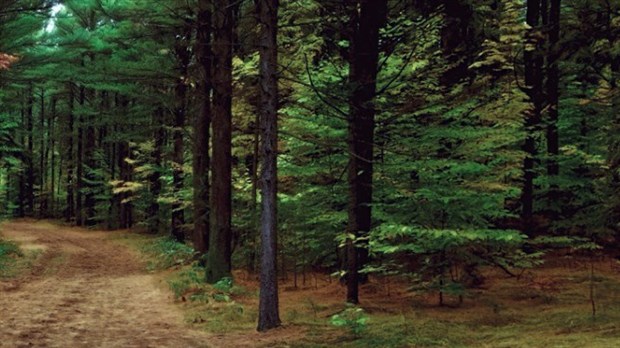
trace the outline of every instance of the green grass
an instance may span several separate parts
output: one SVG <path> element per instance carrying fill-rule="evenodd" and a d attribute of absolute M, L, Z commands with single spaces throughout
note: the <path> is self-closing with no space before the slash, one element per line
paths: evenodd
<path fill-rule="evenodd" d="M 19 248 L 18 245 L 10 241 L 0 240 L 0 278 L 8 278 L 13 277 L 16 275 L 19 262 L 20 259 L 25 256 Z"/>
<path fill-rule="evenodd" d="M 186 265 L 190 263 L 194 257 L 194 249 L 188 245 L 176 242 L 176 241 L 169 237 L 155 237 L 157 238 L 147 239 L 147 242 L 142 245 L 141 250 L 151 257 L 147 267 L 150 269 L 167 269 L 172 267 Z"/>

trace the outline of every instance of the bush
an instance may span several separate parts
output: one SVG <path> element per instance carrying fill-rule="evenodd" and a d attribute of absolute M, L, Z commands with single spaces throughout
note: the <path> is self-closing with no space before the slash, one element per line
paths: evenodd
<path fill-rule="evenodd" d="M 192 247 L 182 243 L 180 243 L 169 237 L 161 237 L 155 239 L 144 247 L 143 251 L 157 259 L 148 266 L 152 269 L 165 269 L 177 266 L 189 264 L 194 258 L 195 252 Z"/>
<path fill-rule="evenodd" d="M 353 336 L 358 337 L 365 331 L 369 318 L 366 314 L 362 308 L 358 307 L 350 306 L 338 314 L 333 315 L 330 320 L 331 324 L 337 327 L 346 327 Z"/>
<path fill-rule="evenodd" d="M 0 240 L 0 275 L 3 275 L 8 269 L 10 265 L 14 262 L 16 258 L 24 256 L 19 248 L 16 243 Z"/>

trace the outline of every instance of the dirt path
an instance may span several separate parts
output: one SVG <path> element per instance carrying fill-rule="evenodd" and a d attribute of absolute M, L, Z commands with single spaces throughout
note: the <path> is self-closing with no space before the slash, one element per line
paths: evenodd
<path fill-rule="evenodd" d="M 172 303 L 168 294 L 157 286 L 155 277 L 146 273 L 144 266 L 131 251 L 108 240 L 106 233 L 61 227 L 45 222 L 19 221 L 2 224 L 2 233 L 5 238 L 19 242 L 25 248 L 43 250 L 31 272 L 18 280 L 0 281 L 0 347 L 207 347 L 207 335 L 187 327 L 183 322 L 182 315 Z"/>

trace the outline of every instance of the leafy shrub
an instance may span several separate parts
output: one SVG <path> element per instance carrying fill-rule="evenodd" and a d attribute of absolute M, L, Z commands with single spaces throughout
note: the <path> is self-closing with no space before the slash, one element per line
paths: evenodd
<path fill-rule="evenodd" d="M 178 279 L 168 281 L 168 283 L 175 296 L 176 300 L 191 292 L 195 293 L 189 298 L 194 300 L 198 299 L 197 295 L 201 292 L 204 282 L 201 276 L 203 268 L 196 263 L 194 263 L 191 268 L 180 273 Z"/>
<path fill-rule="evenodd" d="M 14 261 L 16 257 L 21 257 L 24 255 L 16 244 L 12 242 L 4 241 L 0 240 L 0 275 L 4 273 Z"/>
<path fill-rule="evenodd" d="M 189 264 L 194 258 L 195 250 L 186 244 L 180 243 L 169 237 L 161 237 L 155 239 L 144 247 L 144 252 L 154 257 L 156 260 L 149 265 L 149 268 L 154 269 L 165 269 L 177 266 Z"/>
<path fill-rule="evenodd" d="M 205 269 L 198 262 L 194 262 L 190 268 L 181 272 L 176 279 L 168 281 L 170 288 L 174 294 L 176 299 L 185 298 L 186 295 L 190 301 L 209 303 L 212 300 L 219 302 L 233 303 L 232 296 L 237 294 L 241 294 L 246 291 L 240 287 L 234 286 L 233 279 L 229 277 L 224 278 L 212 285 L 206 284 L 204 279 Z"/>
<path fill-rule="evenodd" d="M 333 326 L 339 327 L 343 327 L 349 330 L 350 333 L 356 337 L 359 337 L 366 329 L 369 318 L 361 307 L 350 306 L 341 312 L 332 316 L 330 321 Z"/>
<path fill-rule="evenodd" d="M 527 237 L 519 232 L 510 230 L 472 229 L 466 230 L 440 229 L 427 229 L 396 225 L 388 225 L 384 224 L 374 231 L 370 243 L 370 251 L 381 258 L 392 258 L 405 257 L 416 262 L 415 272 L 411 272 L 406 266 L 394 266 L 400 273 L 410 276 L 414 281 L 415 285 L 411 290 L 425 290 L 438 291 L 442 294 L 457 296 L 462 296 L 467 287 L 478 285 L 482 281 L 477 273 L 477 268 L 484 265 L 497 266 L 509 272 L 508 267 L 531 267 L 539 263 L 542 252 L 531 255 L 522 252 L 521 248 L 525 242 Z M 388 271 L 383 267 L 378 269 L 384 274 Z M 384 261 L 382 265 L 390 265 Z"/>

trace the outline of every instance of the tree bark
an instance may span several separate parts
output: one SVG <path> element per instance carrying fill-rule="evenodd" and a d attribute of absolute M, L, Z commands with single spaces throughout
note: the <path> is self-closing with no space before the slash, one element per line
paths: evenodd
<path fill-rule="evenodd" d="M 460 81 L 468 77 L 469 73 L 469 66 L 474 58 L 473 51 L 478 46 L 475 40 L 475 32 L 473 24 L 473 18 L 474 12 L 471 1 L 457 0 L 443 0 L 445 21 L 441 34 L 441 43 L 443 55 L 447 66 L 447 68 L 441 77 L 441 82 L 443 86 L 451 87 Z"/>
<path fill-rule="evenodd" d="M 46 165 L 48 153 L 46 149 L 46 134 L 47 130 L 45 126 L 46 117 L 45 110 L 45 89 L 41 87 L 41 93 L 39 101 L 40 103 L 40 120 L 39 126 L 40 130 L 39 167 L 39 171 L 40 175 L 39 180 L 39 217 L 43 218 L 47 217 L 48 197 L 48 193 L 46 189 L 47 179 Z"/>
<path fill-rule="evenodd" d="M 118 154 L 117 158 L 120 178 L 121 181 L 126 182 L 132 182 L 132 169 L 129 163 L 125 160 L 130 157 L 130 151 L 129 144 L 125 141 L 121 141 L 118 145 Z M 118 209 L 120 217 L 119 222 L 119 228 L 124 229 L 131 228 L 133 223 L 132 214 L 133 207 L 131 202 L 126 200 L 130 197 L 130 193 L 120 193 L 118 201 Z"/>
<path fill-rule="evenodd" d="M 56 177 L 56 157 L 55 153 L 56 145 L 56 136 L 55 125 L 57 105 L 57 100 L 56 96 L 52 96 L 51 107 L 51 112 L 48 123 L 49 131 L 49 147 L 50 152 L 50 212 L 52 217 L 57 218 L 56 211 L 56 196 L 55 191 L 56 187 L 55 183 Z"/>
<path fill-rule="evenodd" d="M 65 137 L 67 143 L 66 153 L 66 160 L 65 158 L 67 176 L 66 179 L 66 187 L 67 195 L 65 215 L 65 219 L 68 223 L 72 220 L 75 214 L 74 189 L 74 113 L 74 89 L 72 83 L 68 83 L 67 86 L 69 94 L 68 100 L 67 127 Z"/>
<path fill-rule="evenodd" d="M 232 175 L 231 171 L 232 157 L 231 149 L 232 115 L 232 53 L 234 20 L 233 11 L 233 0 L 214 0 L 214 26 L 213 39 L 214 67 L 218 67 L 213 72 L 213 112 L 212 177 L 211 198 L 209 248 L 206 276 L 207 282 L 213 283 L 231 275 L 231 203 L 232 198 L 231 185 Z"/>
<path fill-rule="evenodd" d="M 84 181 L 84 187 L 86 191 L 84 197 L 84 224 L 88 226 L 94 225 L 95 209 L 96 201 L 95 196 L 96 184 L 93 182 L 97 179 L 94 174 L 97 164 L 95 158 L 96 137 L 96 133 L 94 124 L 94 120 L 92 116 L 88 116 L 86 127 L 84 149 L 84 163 L 86 166 L 86 173 L 84 173 L 85 180 Z M 92 100 L 95 101 L 95 91 L 92 91 Z"/>
<path fill-rule="evenodd" d="M 528 34 L 526 46 L 524 51 L 525 73 L 525 90 L 532 105 L 525 113 L 524 118 L 526 137 L 523 148 L 525 155 L 523 166 L 524 179 L 521 199 L 522 209 L 521 216 L 524 233 L 531 235 L 534 229 L 533 222 L 534 189 L 535 167 L 537 152 L 536 134 L 540 125 L 541 114 L 543 106 L 543 75 L 542 71 L 543 61 L 543 56 L 541 53 L 542 42 L 540 29 L 541 4 L 541 0 L 527 0 L 527 7 L 526 22 L 531 28 Z"/>
<path fill-rule="evenodd" d="M 81 109 L 78 116 L 77 133 L 77 148 L 76 163 L 77 167 L 76 188 L 76 200 L 75 204 L 76 208 L 76 226 L 82 226 L 84 221 L 83 218 L 83 187 L 84 169 L 83 165 L 84 157 L 84 117 L 83 112 L 85 101 L 85 87 L 82 85 L 79 92 L 79 98 L 78 102 Z"/>
<path fill-rule="evenodd" d="M 175 89 L 175 101 L 176 105 L 174 113 L 173 132 L 173 153 L 172 157 L 173 173 L 173 188 L 175 201 L 172 205 L 172 213 L 171 234 L 173 238 L 179 242 L 184 242 L 185 238 L 185 233 L 183 229 L 185 219 L 180 196 L 184 182 L 184 173 L 183 169 L 184 161 L 184 131 L 187 108 L 187 100 L 188 70 L 191 57 L 191 53 L 188 44 L 191 39 L 191 24 L 186 22 L 182 33 L 177 37 L 177 41 L 175 45 L 175 52 L 178 61 L 178 65 L 177 69 L 179 74 Z"/>
<path fill-rule="evenodd" d="M 25 209 L 25 216 L 33 216 L 34 210 L 34 186 L 35 182 L 34 163 L 34 131 L 33 126 L 34 90 L 32 84 L 30 84 L 27 97 L 26 116 L 27 147 L 26 159 L 27 157 L 25 200 L 26 200 Z"/>
<path fill-rule="evenodd" d="M 162 157 L 165 138 L 165 131 L 163 127 L 164 121 L 164 111 L 160 106 L 153 112 L 153 135 L 154 145 L 152 154 L 153 168 L 152 172 L 149 177 L 151 201 L 148 210 L 148 231 L 152 234 L 157 234 L 160 229 L 160 206 L 157 200 L 158 200 L 162 188 L 160 171 L 162 166 Z"/>
<path fill-rule="evenodd" d="M 207 252 L 209 244 L 209 170 L 210 163 L 209 152 L 210 130 L 212 113 L 211 104 L 211 86 L 213 55 L 211 43 L 212 0 L 200 0 L 197 18 L 198 28 L 197 32 L 196 53 L 200 71 L 199 91 L 200 95 L 200 113 L 195 119 L 195 134 L 193 166 L 194 174 L 193 179 L 194 195 L 193 199 L 194 207 L 194 222 L 193 241 L 194 249 L 203 255 Z"/>
<path fill-rule="evenodd" d="M 550 0 L 549 21 L 549 49 L 547 67 L 547 92 L 548 106 L 547 143 L 547 148 L 549 159 L 547 167 L 547 172 L 552 181 L 559 173 L 559 166 L 557 158 L 559 154 L 559 137 L 557 124 L 559 113 L 559 50 L 560 28 L 561 0 Z M 551 199 L 555 198 L 554 190 L 557 190 L 557 184 L 553 183 L 551 189 Z"/>
<path fill-rule="evenodd" d="M 349 192 L 347 233 L 349 234 L 347 245 L 347 302 L 354 303 L 359 303 L 359 271 L 363 266 L 368 257 L 367 241 L 359 238 L 366 238 L 371 228 L 372 218 L 371 205 L 372 201 L 375 113 L 374 99 L 376 91 L 376 83 L 379 54 L 379 30 L 384 25 L 387 18 L 387 0 L 359 0 L 359 20 L 352 44 L 352 52 L 350 72 L 350 84 L 352 89 L 349 100 L 348 134 L 349 156 L 348 179 Z"/>
<path fill-rule="evenodd" d="M 277 272 L 277 154 L 278 150 L 277 117 L 278 108 L 277 51 L 277 28 L 278 0 L 259 0 L 257 4 L 258 17 L 261 29 L 259 48 L 260 58 L 261 118 L 262 147 L 261 152 L 263 160 L 261 175 L 261 204 L 262 208 L 261 217 L 261 268 L 258 331 L 265 331 L 280 326 Z"/>
<path fill-rule="evenodd" d="M 26 208 L 25 210 L 26 200 L 26 184 L 25 175 L 24 171 L 20 170 L 18 174 L 18 196 L 17 213 L 17 217 L 23 218 L 25 216 Z M 24 100 L 22 94 L 20 112 L 22 129 L 27 129 L 25 113 L 26 113 L 25 108 Z M 26 143 L 26 136 L 25 132 L 21 132 L 20 139 L 20 144 L 24 151 L 26 151 L 27 144 Z M 25 166 L 28 163 L 21 163 Z"/>
<path fill-rule="evenodd" d="M 609 60 L 611 75 L 610 81 L 611 99 L 610 105 L 611 119 L 611 125 L 609 133 L 609 139 L 608 158 L 610 178 L 611 193 L 614 198 L 611 203 L 610 215 L 610 219 L 616 232 L 616 240 L 620 240 L 620 233 L 617 222 L 620 215 L 620 204 L 617 199 L 620 195 L 620 113 L 617 109 L 620 105 L 620 94 L 618 90 L 618 81 L 620 81 L 620 53 L 614 51 L 614 47 L 617 47 L 620 30 L 616 29 L 612 23 L 613 10 L 618 10 L 619 6 L 616 4 L 614 9 L 608 1 L 608 7 L 606 12 L 607 20 L 607 30 L 609 45 Z"/>

